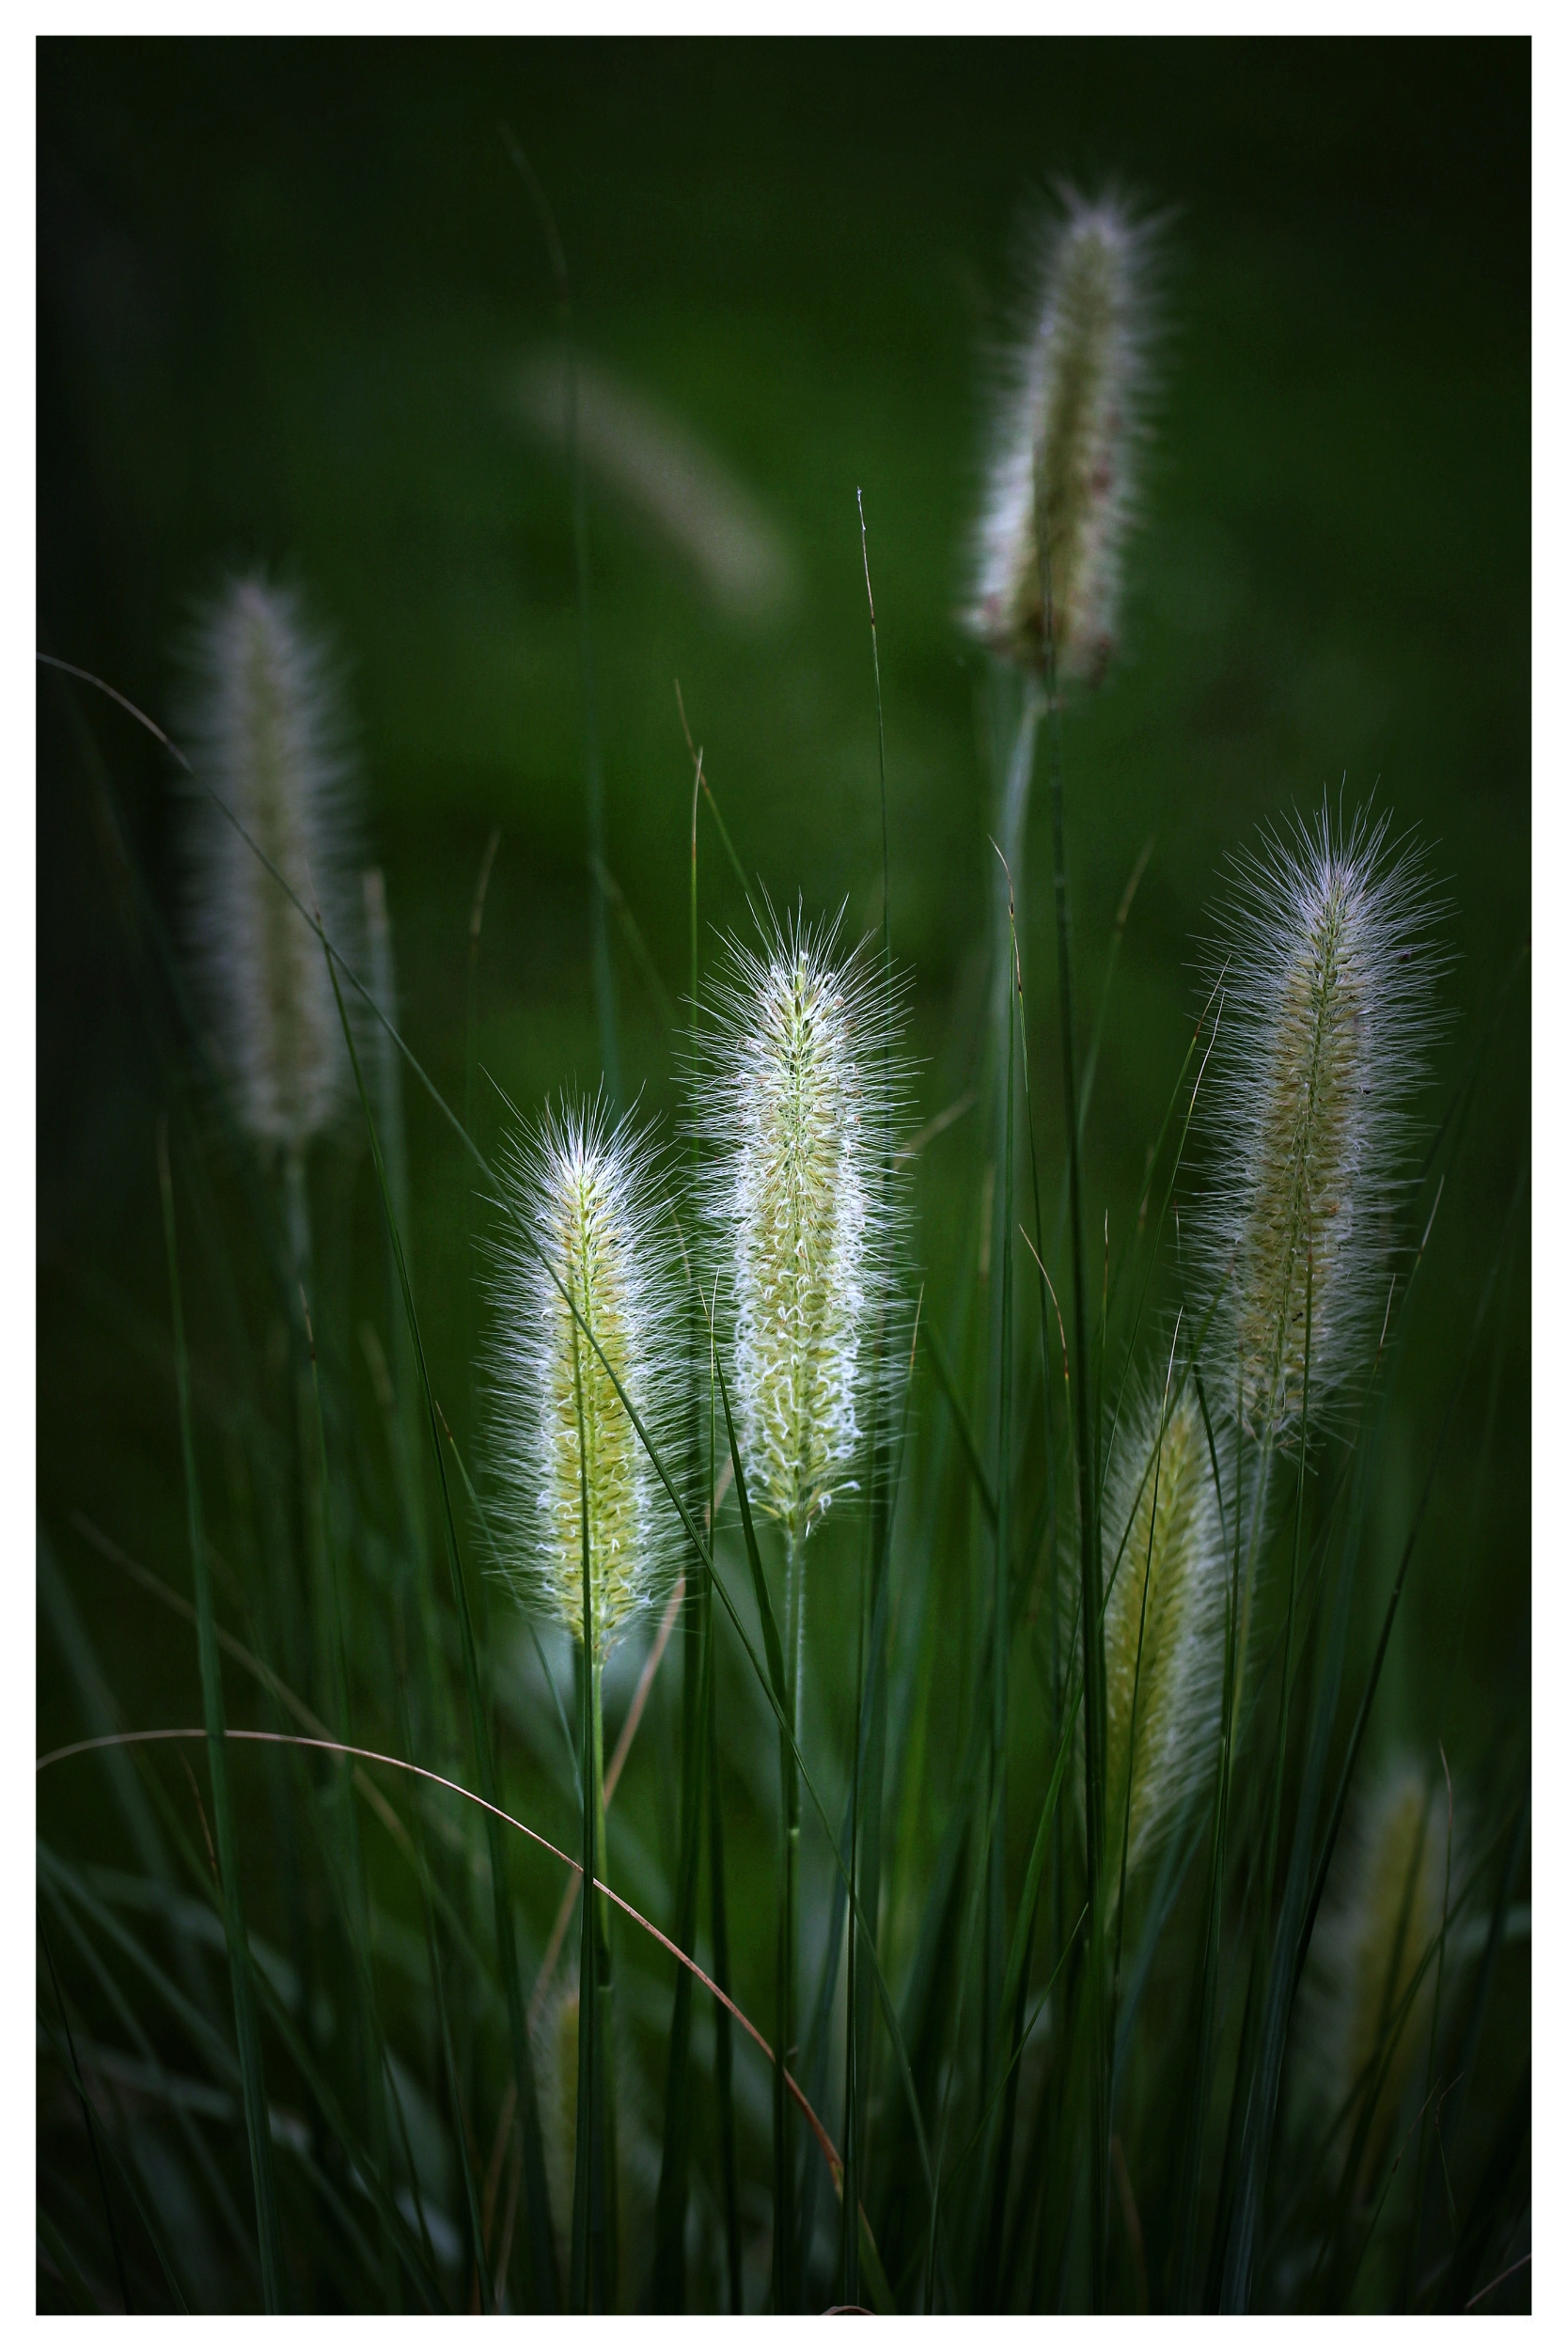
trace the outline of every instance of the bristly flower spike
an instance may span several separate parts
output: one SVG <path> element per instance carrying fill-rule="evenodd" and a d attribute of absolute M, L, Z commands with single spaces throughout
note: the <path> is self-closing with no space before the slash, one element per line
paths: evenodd
<path fill-rule="evenodd" d="M 240 1122 L 259 1144 L 296 1152 L 333 1123 L 350 1099 L 350 1063 L 324 952 L 310 925 L 257 853 L 259 849 L 305 908 L 316 908 L 333 945 L 352 960 L 359 932 L 358 809 L 348 723 L 330 647 L 307 621 L 296 592 L 252 574 L 231 579 L 201 613 L 186 649 L 189 674 L 183 725 L 197 789 L 190 803 L 185 859 L 188 931 L 222 1059 L 231 1075 Z"/>
<path fill-rule="evenodd" d="M 1374 2098 L 1364 2160 L 1372 2164 L 1394 2117 L 1411 2067 L 1426 2042 L 1436 1979 L 1435 1962 L 1415 1982 L 1442 1926 L 1446 1885 L 1454 1882 L 1450 1845 L 1449 1792 L 1406 1755 L 1394 1758 L 1373 1783 L 1349 1826 L 1336 1866 L 1336 1882 L 1315 1930 L 1304 1995 L 1300 2048 L 1307 2087 L 1321 2108 L 1334 2114 L 1350 2100 L 1349 2128 L 1369 2094 Z"/>
<path fill-rule="evenodd" d="M 1209 1183 L 1197 1218 L 1212 1279 L 1227 1286 L 1220 1394 L 1239 1401 L 1244 1424 L 1256 1435 L 1282 1435 L 1301 1416 L 1307 1388 L 1313 1416 L 1366 1362 L 1375 1311 L 1387 1295 L 1387 1221 L 1399 1191 L 1397 1165 L 1411 1094 L 1424 1073 L 1424 1049 L 1433 1031 L 1432 987 L 1440 960 L 1427 936 L 1435 909 L 1422 862 L 1413 847 L 1388 848 L 1388 818 L 1358 813 L 1347 830 L 1324 806 L 1315 823 L 1264 836 L 1260 854 L 1237 861 L 1234 896 L 1210 959 L 1226 998 L 1208 1086 Z"/>
<path fill-rule="evenodd" d="M 813 929 L 799 917 L 775 927 L 760 955 L 731 941 L 698 1048 L 694 1118 L 703 1143 L 704 1206 L 718 1262 L 720 1316 L 728 1316 L 738 1429 L 752 1498 L 798 1545 L 838 1497 L 856 1487 L 877 1318 L 896 1307 L 895 1246 L 902 1191 L 894 1152 L 902 1130 L 904 1070 L 896 1055 L 900 990 L 889 1006 L 885 977 L 865 944 L 846 956 L 837 952 L 837 924 Z"/>
<path fill-rule="evenodd" d="M 1188 1377 L 1172 1398 L 1152 1384 L 1139 1396 L 1112 1447 L 1103 1507 L 1107 1792 L 1106 1817 L 1113 1857 L 1120 1854 L 1124 1822 L 1129 1872 L 1152 1852 L 1213 1766 L 1222 1702 L 1227 1569 L 1222 1504 L 1195 1381 Z"/>
<path fill-rule="evenodd" d="M 507 1561 L 524 1596 L 585 1640 L 584 1525 L 586 1513 L 594 1662 L 600 1664 L 634 1615 L 657 1596 L 670 1565 L 675 1528 L 663 1484 L 616 1388 L 618 1379 L 663 1458 L 672 1447 L 667 1397 L 681 1393 L 677 1279 L 670 1273 L 670 1224 L 657 1190 L 658 1155 L 627 1117 L 612 1129 L 603 1100 L 547 1110 L 532 1133 L 510 1142 L 502 1157 L 501 1232 L 491 1246 L 493 1321 L 488 1355 L 490 1463 L 501 1497 Z"/>
<path fill-rule="evenodd" d="M 974 538 L 967 626 L 987 647 L 1031 671 L 1045 672 L 1053 648 L 1058 682 L 1099 683 L 1116 649 L 1124 542 L 1137 507 L 1137 457 L 1146 431 L 1150 352 L 1155 324 L 1150 271 L 1158 227 L 1109 193 L 1091 200 L 1064 189 L 1061 212 L 1033 228 L 1023 331 L 999 359 L 991 456 Z M 1046 561 L 1042 563 L 1039 521 L 1043 517 Z"/>

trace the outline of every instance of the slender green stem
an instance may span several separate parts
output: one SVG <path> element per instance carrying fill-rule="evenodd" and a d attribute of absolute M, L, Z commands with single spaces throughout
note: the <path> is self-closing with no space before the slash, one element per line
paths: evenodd
<path fill-rule="evenodd" d="M 800 1744 L 802 1662 L 804 1640 L 802 1536 L 792 1525 L 787 1534 L 785 1638 L 783 1648 L 786 1707 L 793 1740 L 780 1743 L 782 1836 L 776 1980 L 777 2040 L 775 2082 L 775 2200 L 773 2273 L 775 2311 L 793 2313 L 799 2302 L 799 2249 L 797 2240 L 797 2134 L 793 2103 L 785 2086 L 784 2074 L 796 2061 L 799 1914 L 800 1792 L 795 1752 Z"/>
<path fill-rule="evenodd" d="M 1011 1631 L 1010 1568 L 1011 1536 L 1013 1371 L 1012 1274 L 1016 934 L 1010 876 L 1005 1060 L 1003 1073 L 1002 1211 L 998 1274 L 997 1453 L 996 1474 L 996 1503 L 991 1622 L 991 1830 L 988 1863 L 985 1940 L 986 1962 L 982 2078 L 990 2080 L 996 2069 L 998 2037 L 1003 2029 L 1001 1985 L 1007 1937 L 1006 1913 L 1007 1757 Z"/>
<path fill-rule="evenodd" d="M 498 1804 L 498 1783 L 484 1702 L 478 1652 L 431 1384 L 385 1165 L 353 1030 L 343 1003 L 337 959 L 318 920 L 313 924 L 325 948 L 330 977 L 367 1130 L 425 1409 L 426 1429 L 434 1455 L 454 1604 L 456 1607 L 470 1728 L 482 1796 L 488 1808 Z M 551 2231 L 537 2096 L 525 2016 L 506 1853 L 494 1810 L 487 1810 L 486 1826 L 497 1959 L 505 1995 L 518 2098 L 527 2225 L 528 2285 L 533 2296 L 554 2309 L 558 2299 L 555 2249 Z M 573 1303 L 573 1328 L 588 1329 Z"/>
<path fill-rule="evenodd" d="M 727 1998 L 731 1990 L 723 1827 L 718 1759 L 712 1574 L 703 1569 L 703 1604 L 706 1613 L 706 1702 L 710 1888 L 714 1982 Z M 732 2083 L 732 2037 L 729 2012 L 723 2002 L 714 2002 L 714 2073 L 718 2112 L 727 2272 L 730 2314 L 741 2315 L 744 2306 L 738 2171 Z"/>
<path fill-rule="evenodd" d="M 685 2237 L 691 2136 L 690 2061 L 693 1980 L 688 1968 L 676 1968 L 666 2061 L 662 2160 L 655 2208 L 651 2297 L 655 2310 L 673 2313 L 684 2309 L 686 2286 Z M 676 1892 L 675 1938 L 688 1955 L 696 1950 L 710 1685 L 708 1647 L 712 1614 L 704 1570 L 697 1562 L 690 1573 L 693 1599 L 686 1608 L 682 1643 L 681 1842 Z M 690 1450 L 694 1480 L 702 1480 L 703 1385 L 699 1341 L 703 1305 L 695 1280 L 687 1277 Z M 689 1037 L 695 1040 L 699 987 L 698 821 L 702 754 L 695 750 L 691 813 L 689 920 L 690 997 Z M 712 1375 L 710 1371 L 706 1491 L 698 1497 L 712 1527 Z M 700 1171 L 699 1140 L 694 1131 L 689 1148 L 693 1192 Z"/>
<path fill-rule="evenodd" d="M 245 1924 L 227 1770 L 225 1706 L 191 1414 L 190 1390 L 166 1126 L 159 1134 L 159 1171 L 174 1335 L 176 1372 L 188 1524 L 197 1622 L 197 1641 L 226 1936 L 231 1979 L 246 2131 L 256 2205 L 264 2300 L 269 2315 L 286 2307 L 282 2242 L 250 1949 Z"/>
<path fill-rule="evenodd" d="M 611 2312 L 619 2307 L 619 2265 L 618 2122 L 614 2051 L 613 1954 L 610 1904 L 604 1891 L 595 1889 L 587 1917 L 591 1916 L 597 2019 L 595 2054 L 599 2077 L 596 2084 L 598 2145 L 595 2166 L 603 2213 L 596 2214 L 594 2254 L 597 2307 Z M 603 1663 L 598 1662 L 591 1675 L 592 1733 L 592 1779 L 594 1811 L 594 1869 L 602 1887 L 609 1882 L 604 1793 L 603 1702 Z"/>
<path fill-rule="evenodd" d="M 387 1308 L 392 1336 L 391 1376 L 396 1441 L 392 1448 L 407 1544 L 407 1574 L 419 1626 L 418 1712 L 427 1746 L 443 1763 L 456 1760 L 457 1741 L 450 1689 L 443 1667 L 444 1651 L 428 1528 L 418 1368 L 407 1318 L 401 1309 L 397 1257 L 388 1229 L 384 1239 Z M 405 1262 L 412 1263 L 411 1208 L 401 1059 L 392 1028 L 378 1021 L 372 1034 L 371 1066 L 377 1118 L 394 1216 L 401 1237 Z M 394 1027 L 397 1016 L 397 983 L 392 933 L 383 877 L 377 870 L 366 875 L 367 933 L 372 1002 Z"/>
<path fill-rule="evenodd" d="M 602 1676 L 589 1513 L 589 1450 L 583 1401 L 580 1344 L 575 1321 L 572 1329 L 573 1377 L 578 1434 L 582 1553 L 582 1609 L 579 1679 L 583 1806 L 582 1843 L 585 1893 L 581 1915 L 575 2159 L 572 2255 L 572 2307 L 578 2312 L 615 2312 L 619 2290 L 615 2125 L 610 2003 L 613 1990 L 608 1906 L 594 1882 L 607 1883 L 604 1779 Z"/>
<path fill-rule="evenodd" d="M 1086 1887 L 1090 1912 L 1090 1972 L 1086 1991 L 1090 2053 L 1091 2295 L 1095 2309 L 1104 2307 L 1108 2159 L 1108 2045 L 1101 1982 L 1103 1945 L 1103 1866 L 1106 1775 L 1105 1669 L 1101 1599 L 1099 1482 L 1091 1434 L 1088 1282 L 1084 1246 L 1072 968 L 1072 942 L 1067 881 L 1059 709 L 1053 696 L 1050 715 L 1050 792 L 1064 1113 L 1069 1158 L 1069 1212 L 1075 1358 L 1080 1372 L 1074 1384 L 1076 1473 L 1079 1521 L 1085 1743 Z"/>
<path fill-rule="evenodd" d="M 341 1826 L 347 1914 L 351 1937 L 368 2142 L 391 2201 L 389 2126 L 385 2094 L 386 2061 L 374 1983 L 369 1894 L 353 1787 L 353 1766 L 347 1755 L 339 1758 L 334 1772 L 334 1798 Z M 319 1475 L 330 1711 L 328 1719 L 344 1742 L 353 1743 L 340 1579 L 332 1528 L 324 1418 L 321 1405 L 319 1359 L 308 1300 L 302 1295 L 305 1334 L 309 1355 L 313 1441 Z M 400 2280 L 394 2241 L 384 2221 L 380 2233 L 384 2283 L 389 2310 L 400 2309 Z"/>
<path fill-rule="evenodd" d="M 566 255 L 553 210 L 525 153 L 510 130 L 503 126 L 503 140 L 526 186 L 539 221 L 556 288 L 563 347 L 566 402 L 565 433 L 570 478 L 580 664 L 584 708 L 584 744 L 590 906 L 590 948 L 594 994 L 605 1089 L 613 1111 L 619 1111 L 622 1098 L 614 977 L 609 951 L 603 775 L 591 625 L 591 583 L 586 479 L 579 415 L 579 382 L 572 294 Z"/>

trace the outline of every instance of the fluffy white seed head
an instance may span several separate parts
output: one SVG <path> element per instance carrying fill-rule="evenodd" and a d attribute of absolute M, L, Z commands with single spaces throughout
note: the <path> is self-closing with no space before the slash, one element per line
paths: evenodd
<path fill-rule="evenodd" d="M 584 1520 L 588 1530 L 593 1652 L 601 1661 L 634 1614 L 656 1596 L 671 1560 L 674 1522 L 664 1488 L 615 1387 L 618 1379 L 666 1464 L 672 1460 L 670 1399 L 682 1393 L 677 1286 L 669 1263 L 672 1226 L 656 1192 L 657 1156 L 626 1119 L 612 1130 L 602 1103 L 548 1110 L 532 1133 L 511 1143 L 503 1160 L 502 1229 L 491 1250 L 493 1322 L 488 1358 L 490 1463 L 501 1496 L 501 1547 L 525 1596 L 584 1640 Z M 585 1335 L 567 1297 L 590 1327 L 597 1350 Z"/>
<path fill-rule="evenodd" d="M 1106 1698 L 1107 1840 L 1114 1862 L 1119 1860 L 1125 1820 L 1129 1871 L 1152 1852 L 1215 1764 L 1222 1700 L 1227 1579 L 1224 1521 L 1212 1454 L 1195 1384 L 1189 1378 L 1169 1403 L 1158 1383 L 1147 1386 L 1117 1431 L 1107 1469 L 1103 1508 L 1103 1588 L 1107 1594 L 1104 1621 Z"/>
<path fill-rule="evenodd" d="M 1255 1434 L 1285 1433 L 1307 1407 L 1315 1414 L 1364 1364 L 1388 1289 L 1388 1232 L 1408 1104 L 1423 1071 L 1437 960 L 1427 938 L 1434 907 L 1421 864 L 1413 850 L 1388 850 L 1388 820 L 1357 815 L 1347 831 L 1324 807 L 1315 823 L 1264 836 L 1259 854 L 1237 860 L 1233 896 L 1209 959 L 1212 981 L 1222 993 L 1215 1043 L 1200 1106 L 1209 1130 L 1208 1188 L 1197 1218 L 1210 1276 L 1225 1285 L 1218 1392 Z"/>
<path fill-rule="evenodd" d="M 987 478 L 974 534 L 967 626 L 988 647 L 1033 671 L 1046 668 L 1048 650 L 1045 583 L 1050 592 L 1050 630 L 1059 682 L 1099 682 L 1116 648 L 1124 544 L 1137 503 L 1137 453 L 1145 436 L 1153 316 L 1150 281 L 1153 228 L 1111 194 L 1089 200 L 1068 190 L 1061 212 L 1033 226 L 1029 240 L 1026 305 L 1016 340 L 998 358 Z M 1044 521 L 1047 562 L 1042 564 L 1039 518 Z"/>
<path fill-rule="evenodd" d="M 306 920 L 210 793 L 214 792 L 306 908 L 317 904 L 329 937 L 352 961 L 358 937 L 357 802 L 346 716 L 328 644 L 308 624 L 295 592 L 249 574 L 230 580 L 201 614 L 187 646 L 189 675 L 182 726 L 196 787 L 188 796 L 184 878 L 188 933 L 221 1058 L 229 1072 L 241 1123 L 262 1145 L 298 1149 L 331 1124 L 348 1102 L 352 1072 L 323 950 Z"/>
<path fill-rule="evenodd" d="M 1394 2022 L 1442 1925 L 1446 1874 L 1450 1874 L 1448 1787 L 1405 1754 L 1386 1766 L 1346 1825 L 1329 1893 L 1314 1931 L 1303 1998 L 1300 2051 L 1309 2095 L 1325 2113 L 1335 2113 L 1356 2093 L 1347 2126 L 1353 2127 L 1369 2093 L 1375 2096 L 1367 2156 L 1372 2160 L 1398 2108 L 1412 2064 L 1426 2046 L 1436 1967 L 1429 1966 L 1401 2023 Z"/>
<path fill-rule="evenodd" d="M 902 1131 L 902 1064 L 896 1059 L 882 971 L 866 944 L 846 957 L 836 952 L 836 925 L 814 930 L 799 918 L 776 927 L 760 955 L 732 942 L 711 1007 L 695 1074 L 696 1121 L 703 1148 L 704 1206 L 713 1247 L 737 1425 L 752 1501 L 800 1542 L 838 1497 L 862 1482 L 867 1395 L 879 1319 L 896 1310 L 893 1257 L 903 1196 L 897 1167 L 887 1168 Z"/>

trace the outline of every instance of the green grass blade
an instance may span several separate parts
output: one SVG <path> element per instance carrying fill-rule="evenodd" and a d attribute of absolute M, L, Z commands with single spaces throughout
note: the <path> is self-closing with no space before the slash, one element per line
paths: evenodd
<path fill-rule="evenodd" d="M 1155 846 L 1155 836 L 1150 835 L 1135 863 L 1114 919 L 1110 946 L 1089 1050 L 1085 1058 L 1078 1110 L 1080 1149 L 1085 1133 L 1116 971 L 1126 927 L 1136 894 Z"/>
<path fill-rule="evenodd" d="M 1362 1743 L 1409 1567 L 1446 1450 L 1449 1429 L 1470 1366 L 1503 1254 L 1499 1246 L 1482 1288 L 1460 1367 L 1450 1390 L 1421 1492 L 1392 1583 L 1373 1656 L 1367 1672 L 1337 1786 L 1310 1893 L 1305 1907 L 1295 1951 L 1293 1983 L 1299 1983 L 1342 1819 L 1350 1784 Z M 1504 1222 L 1503 1239 L 1525 1192 L 1525 1175 L 1522 1171 Z"/>
<path fill-rule="evenodd" d="M 85 1961 L 125 2034 L 168 2108 L 191 2160 L 192 2176 L 206 2186 L 248 2278 L 260 2282 L 253 2235 L 231 2198 L 220 2170 L 215 2167 L 184 2103 L 175 2095 L 157 2049 L 111 1970 L 106 1967 L 55 1886 L 49 1889 L 59 1920 L 79 1956 Z M 165 1885 L 147 1880 L 161 1900 L 167 1894 Z M 181 1949 L 190 1949 L 190 1937 L 180 1936 Z"/>
<path fill-rule="evenodd" d="M 56 2004 L 64 2030 L 66 2069 L 76 2093 L 88 2140 L 107 2228 L 125 2313 L 131 2315 L 133 2304 L 119 2232 L 104 2172 L 97 2122 L 80 2075 L 71 2030 L 41 1913 L 39 1917 L 39 1929 Z M 45 2017 L 46 2028 L 54 2040 L 54 2028 Z"/>
<path fill-rule="evenodd" d="M 173 1325 L 181 1449 L 197 1620 L 197 1643 L 212 1799 L 243 2094 L 255 2198 L 264 2303 L 270 2315 L 285 2308 L 284 2260 L 250 1950 L 246 1935 L 227 1769 L 225 1709 L 190 1407 L 190 1388 L 165 1124 L 159 1134 L 159 1173 Z"/>
<path fill-rule="evenodd" d="M 738 2166 L 732 2080 L 731 2017 L 721 2001 L 714 2005 L 714 2074 L 720 2145 L 720 2162 L 727 2277 L 731 2315 L 740 2315 L 744 2307 Z M 708 1749 L 707 1769 L 711 1913 L 714 1981 L 728 1998 L 731 1994 L 724 1841 L 716 1716 L 715 1676 L 710 1661 L 706 1716 Z M 705 1602 L 708 1611 L 707 1648 L 712 1662 L 716 1628 L 712 1618 L 711 1578 L 705 1580 Z"/>
<path fill-rule="evenodd" d="M 835 1867 L 858 1912 L 852 1877 L 821 1795 L 801 1754 L 786 1701 L 777 1694 L 784 1679 L 782 1652 L 758 1551 L 745 1477 L 722 1370 L 715 1360 L 738 1498 L 754 1586 L 759 1591 L 770 1667 L 766 1675 L 733 1601 L 713 1563 L 659 1459 L 618 1382 L 618 1392 L 664 1482 L 709 1567 L 713 1585 L 765 1696 L 769 1699 L 782 1735 L 789 1742 L 796 1767 L 828 1842 Z M 900 2069 L 928 2195 L 933 2190 L 931 2151 L 895 2005 L 866 1918 L 860 1913 L 858 1920 L 875 1979 L 878 1998 Z M 601 1351 L 601 1362 L 611 1369 Z"/>
<path fill-rule="evenodd" d="M 957 1380 L 936 1328 L 928 1324 L 928 1353 L 943 1395 L 949 1405 L 973 1482 L 989 1524 L 995 1528 L 997 1515 L 996 1495 L 982 1460 L 959 1387 Z"/>
<path fill-rule="evenodd" d="M 488 1808 L 498 1805 L 498 1785 L 488 1729 L 471 1614 L 440 1435 L 439 1416 L 432 1390 L 399 1227 L 353 1035 L 343 1002 L 334 952 L 327 947 L 327 965 L 369 1139 L 370 1150 L 396 1262 L 405 1312 L 425 1405 L 428 1433 L 436 1465 L 452 1589 L 458 1615 L 470 1726 L 482 1795 Z M 522 2137 L 529 2289 L 549 2310 L 558 2307 L 558 2287 L 545 2180 L 541 2134 L 516 1947 L 506 1852 L 494 1810 L 486 1810 L 485 1822 L 491 1870 L 497 1961 L 506 1998 Z"/>
<path fill-rule="evenodd" d="M 564 352 L 566 394 L 566 447 L 569 471 L 578 628 L 578 655 L 584 710 L 584 758 L 591 898 L 590 943 L 595 1003 L 606 1091 L 613 1110 L 619 1114 L 622 1100 L 614 978 L 609 952 L 606 894 L 600 879 L 604 856 L 604 776 L 600 743 L 591 612 L 591 580 L 586 477 L 578 414 L 578 377 L 572 286 L 564 247 L 550 203 L 523 148 L 510 129 L 503 126 L 503 141 L 526 187 L 538 219 L 555 283 Z"/>
<path fill-rule="evenodd" d="M 1091 2299 L 1096 2310 L 1104 2306 L 1108 2154 L 1108 2047 L 1097 1980 L 1106 1785 L 1105 1680 L 1101 1593 L 1099 1479 L 1090 1412 L 1092 1381 L 1089 1341 L 1089 1303 L 1085 1257 L 1073 995 L 1072 943 L 1066 865 L 1059 707 L 1051 711 L 1049 772 L 1064 1120 L 1069 1161 L 1070 1252 L 1073 1274 L 1074 1355 L 1077 1365 L 1074 1423 L 1080 1533 L 1086 1800 L 1086 1879 L 1090 1920 L 1091 2142 L 1090 2146 L 1091 2251 Z"/>
<path fill-rule="evenodd" d="M 1249 2089 L 1242 2147 L 1239 2192 L 1232 2213 L 1220 2304 L 1222 2313 L 1246 2312 L 1250 2303 L 1293 1986 L 1290 1903 L 1277 1924 L 1274 1915 L 1275 1874 L 1284 1786 L 1292 1694 L 1291 1669 L 1299 1585 L 1309 1420 L 1312 1322 L 1313 1262 L 1309 1246 L 1305 1288 L 1302 1407 L 1298 1444 L 1297 1483 L 1270 1817 L 1259 1909 L 1257 1965 L 1269 1967 L 1262 2017 L 1262 2039 Z M 1305 1825 L 1295 1841 L 1292 1865 L 1304 1873 L 1308 1847 Z"/>

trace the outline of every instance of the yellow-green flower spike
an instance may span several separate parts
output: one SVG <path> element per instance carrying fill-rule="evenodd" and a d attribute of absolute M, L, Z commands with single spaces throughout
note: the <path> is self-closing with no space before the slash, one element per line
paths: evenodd
<path fill-rule="evenodd" d="M 1215 1763 L 1221 1706 L 1227 1583 L 1223 1519 L 1215 1466 L 1195 1386 L 1189 1378 L 1169 1403 L 1157 1386 L 1145 1390 L 1118 1434 L 1108 1468 L 1103 1516 L 1106 1707 L 1107 1827 L 1112 1856 L 1120 1857 L 1124 1821 L 1129 1871 L 1152 1851 Z"/>
<path fill-rule="evenodd" d="M 882 974 L 863 949 L 837 959 L 833 934 L 796 923 L 779 928 L 762 956 L 731 945 L 728 971 L 714 994 L 697 1092 L 705 1156 L 706 1208 L 717 1262 L 719 1302 L 733 1364 L 733 1397 L 751 1498 L 798 1543 L 857 1478 L 875 1320 L 894 1305 L 891 1261 L 901 1188 L 891 1162 L 901 1071 L 887 1059 L 891 1042 Z"/>
<path fill-rule="evenodd" d="M 667 1218 L 656 1199 L 654 1155 L 626 1120 L 611 1132 L 602 1105 L 549 1111 L 531 1136 L 511 1146 L 504 1162 L 503 1232 L 494 1246 L 494 1324 L 489 1355 L 491 1458 L 502 1497 L 505 1550 L 527 1595 L 583 1640 L 585 1519 L 591 1587 L 592 1651 L 602 1660 L 629 1620 L 654 1596 L 667 1565 L 672 1528 L 666 1492 L 617 1389 L 618 1381 L 663 1455 L 669 1441 L 669 1396 L 680 1387 Z"/>

